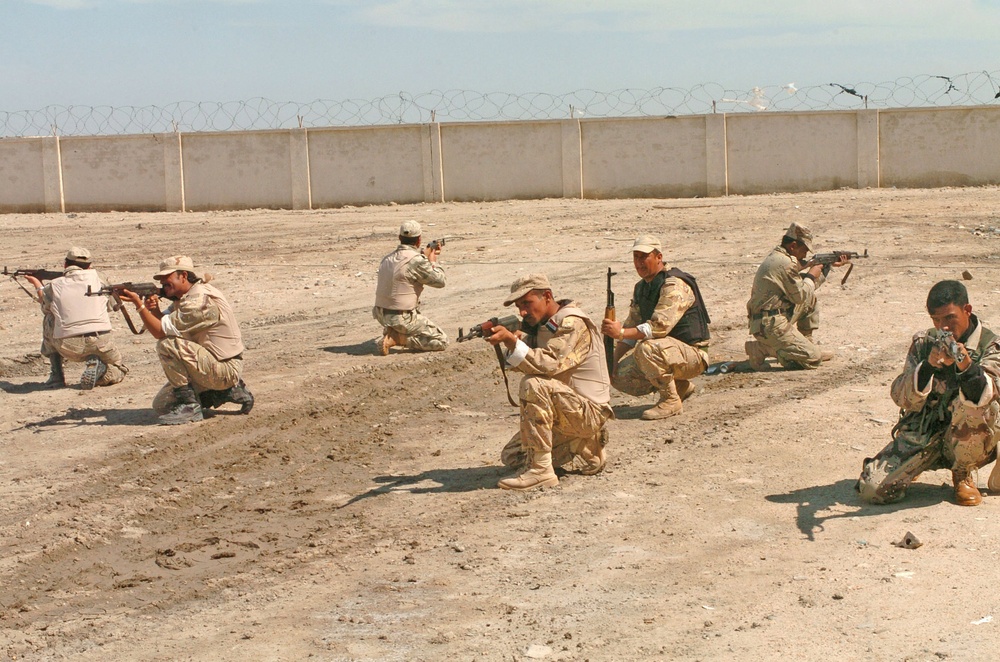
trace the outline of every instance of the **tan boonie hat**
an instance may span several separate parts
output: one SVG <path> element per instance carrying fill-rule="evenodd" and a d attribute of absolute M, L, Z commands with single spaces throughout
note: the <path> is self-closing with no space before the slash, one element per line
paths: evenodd
<path fill-rule="evenodd" d="M 398 236 L 410 238 L 420 237 L 422 230 L 420 224 L 414 220 L 406 220 L 400 227 Z"/>
<path fill-rule="evenodd" d="M 635 240 L 632 249 L 633 252 L 650 253 L 654 251 L 658 251 L 662 253 L 661 245 L 659 240 L 656 236 L 650 235 L 642 235 Z"/>
<path fill-rule="evenodd" d="M 79 247 L 73 247 L 67 252 L 65 260 L 90 264 L 92 257 L 90 251 L 85 248 Z"/>
<path fill-rule="evenodd" d="M 182 271 L 194 273 L 197 278 L 202 277 L 195 271 L 192 259 L 187 256 L 180 255 L 170 257 L 162 261 L 159 266 L 159 271 L 154 275 L 154 279 L 160 279 L 173 273 L 178 271 Z"/>
<path fill-rule="evenodd" d="M 784 236 L 795 240 L 802 244 L 810 251 L 813 239 L 813 234 L 809 229 L 793 221 L 786 231 Z"/>
<path fill-rule="evenodd" d="M 551 291 L 552 288 L 546 275 L 541 273 L 534 273 L 525 276 L 514 281 L 511 286 L 510 291 L 510 296 L 504 302 L 503 306 L 510 306 L 517 300 L 533 290 L 547 290 Z"/>

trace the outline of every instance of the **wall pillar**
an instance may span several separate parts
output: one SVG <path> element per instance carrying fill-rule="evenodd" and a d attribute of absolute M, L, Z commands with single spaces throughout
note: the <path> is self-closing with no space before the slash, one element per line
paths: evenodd
<path fill-rule="evenodd" d="M 293 210 L 311 209 L 311 177 L 309 159 L 308 138 L 307 129 L 303 128 L 289 129 L 290 149 L 290 170 L 292 205 Z"/>
<path fill-rule="evenodd" d="M 584 198 L 583 180 L 582 129 L 580 119 L 568 119 L 561 121 L 562 135 L 562 164 L 563 198 Z"/>
<path fill-rule="evenodd" d="M 441 140 L 440 123 L 434 122 L 422 125 L 422 154 L 424 201 L 431 203 L 444 201 L 443 161 Z"/>
<path fill-rule="evenodd" d="M 726 123 L 726 114 L 712 114 L 705 116 L 706 156 L 706 196 L 711 197 L 719 197 L 728 195 L 728 173 Z"/>
<path fill-rule="evenodd" d="M 879 139 L 879 123 L 878 110 L 874 109 L 857 110 L 858 188 L 878 188 L 880 184 Z"/>
<path fill-rule="evenodd" d="M 44 208 L 46 213 L 65 212 L 65 206 L 61 160 L 61 149 L 59 136 L 41 137 L 42 145 L 41 154 L 42 158 L 44 196 Z"/>
<path fill-rule="evenodd" d="M 163 145 L 165 202 L 165 211 L 172 212 L 185 212 L 182 141 L 180 132 L 160 134 Z"/>

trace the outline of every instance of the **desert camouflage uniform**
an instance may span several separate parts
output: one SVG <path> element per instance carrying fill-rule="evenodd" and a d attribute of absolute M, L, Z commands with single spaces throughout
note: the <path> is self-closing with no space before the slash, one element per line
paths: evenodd
<path fill-rule="evenodd" d="M 507 444 L 501 454 L 501 462 L 508 467 L 518 469 L 526 467 L 527 457 L 525 449 L 552 452 L 552 466 L 570 470 L 582 468 L 576 457 L 582 448 L 605 445 L 607 438 L 604 427 L 607 420 L 615 416 L 610 405 L 597 403 L 578 393 L 568 385 L 555 377 L 579 367 L 591 352 L 591 333 L 584 319 L 574 315 L 567 315 L 544 347 L 537 347 L 537 336 L 526 336 L 522 339 L 531 349 L 520 363 L 511 369 L 525 374 L 519 386 L 520 415 L 520 429 Z M 577 307 L 576 302 L 560 301 L 561 307 Z"/>
<path fill-rule="evenodd" d="M 821 363 L 821 348 L 811 340 L 812 333 L 820 326 L 816 290 L 824 283 L 829 267 L 825 268 L 817 280 L 801 275 L 802 264 L 779 245 L 765 259 L 756 272 L 747 309 L 749 320 L 749 332 L 776 357 L 783 367 L 817 368 Z"/>
<path fill-rule="evenodd" d="M 373 318 L 385 328 L 391 328 L 403 337 L 402 345 L 409 349 L 424 351 L 440 351 L 445 349 L 448 343 L 447 335 L 442 328 L 420 313 L 419 306 L 412 311 L 390 312 L 377 306 L 372 309 Z M 442 289 L 445 285 L 445 273 L 443 268 L 432 262 L 425 255 L 419 254 L 406 264 L 406 277 L 409 282 Z M 411 246 L 400 244 L 400 247 L 414 248 Z"/>
<path fill-rule="evenodd" d="M 903 373 L 896 378 L 891 387 L 892 400 L 901 408 L 901 418 L 893 430 L 893 441 L 873 458 L 866 458 L 857 487 L 863 500 L 874 503 L 891 503 L 903 498 L 908 485 L 924 470 L 951 469 L 967 472 L 993 461 L 1000 430 L 1000 341 L 972 315 L 974 328 L 963 343 L 969 351 L 974 365 L 963 373 L 958 373 L 954 365 L 935 370 L 922 390 L 919 385 L 921 369 L 934 370 L 924 364 L 933 346 L 937 331 L 916 334 L 907 355 Z"/>
<path fill-rule="evenodd" d="M 42 338 L 40 354 L 47 359 L 58 355 L 69 362 L 83 362 L 92 356 L 96 356 L 106 364 L 107 369 L 103 376 L 95 382 L 95 386 L 107 386 L 120 383 L 128 372 L 128 368 L 123 362 L 123 358 L 112 338 L 111 333 L 91 334 L 61 338 L 55 338 L 55 316 L 51 310 L 54 304 L 51 283 L 43 288 L 41 295 L 41 305 L 43 313 Z M 66 274 L 82 269 L 72 264 L 64 270 Z M 108 298 L 107 309 L 110 314 L 114 309 L 110 298 Z M 101 276 L 100 281 L 103 285 L 107 285 L 106 280 Z"/>
<path fill-rule="evenodd" d="M 648 322 L 653 337 L 637 341 L 634 347 L 623 356 L 612 379 L 612 385 L 620 391 L 637 397 L 665 389 L 664 378 L 671 378 L 679 380 L 689 380 L 701 374 L 708 365 L 707 340 L 693 346 L 667 335 L 675 326 L 687 310 L 696 304 L 695 294 L 689 285 L 678 277 L 667 277 L 661 287 L 658 301 Z M 633 299 L 623 327 L 630 328 L 639 327 L 643 321 L 638 303 Z M 670 265 L 664 265 L 663 270 L 668 272 Z"/>
<path fill-rule="evenodd" d="M 215 295 L 221 298 L 221 293 L 214 286 L 196 282 L 188 292 L 166 310 L 163 320 L 168 318 L 180 336 L 169 335 L 157 342 L 157 353 L 168 382 L 154 398 L 153 409 L 159 414 L 168 413 L 175 404 L 174 389 L 189 385 L 198 393 L 209 390 L 221 391 L 239 384 L 243 368 L 241 338 L 227 339 L 229 346 L 241 350 L 238 355 L 228 358 L 218 358 L 210 349 L 194 340 L 196 336 L 216 327 L 220 323 L 221 313 L 219 304 L 205 292 L 210 288 Z"/>

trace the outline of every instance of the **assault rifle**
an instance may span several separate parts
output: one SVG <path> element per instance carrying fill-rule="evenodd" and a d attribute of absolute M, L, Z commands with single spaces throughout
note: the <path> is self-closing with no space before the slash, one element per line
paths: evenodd
<path fill-rule="evenodd" d="M 36 278 L 41 281 L 51 281 L 64 275 L 63 271 L 46 270 L 42 268 L 34 269 L 18 269 L 10 270 L 5 266 L 2 271 L 2 275 L 8 276 L 27 294 L 33 299 L 37 298 L 18 280 L 18 276 L 31 276 Z"/>
<path fill-rule="evenodd" d="M 491 335 L 493 330 L 502 326 L 513 333 L 521 329 L 521 321 L 515 315 L 509 315 L 502 317 L 494 317 L 471 328 L 467 334 L 463 333 L 463 329 L 459 327 L 457 342 L 462 342 Z M 518 406 L 510 394 L 509 383 L 505 368 L 506 361 L 499 343 L 494 348 L 505 384 L 508 401 L 511 406 Z"/>
<path fill-rule="evenodd" d="M 137 330 L 127 311 L 125 304 L 121 298 L 121 293 L 125 290 L 133 292 L 144 299 L 154 295 L 159 296 L 165 296 L 162 287 L 157 283 L 144 282 L 136 283 L 131 281 L 117 284 L 106 285 L 95 291 L 89 285 L 85 296 L 110 296 L 114 303 L 113 310 L 121 312 L 128 326 L 133 334 L 140 335 L 145 331 L 145 326 Z"/>
<path fill-rule="evenodd" d="M 604 318 L 615 321 L 615 308 L 614 293 L 612 289 L 611 278 L 617 273 L 612 271 L 611 267 L 608 267 L 607 273 L 606 304 Z M 607 336 L 604 336 L 604 345 L 609 376 L 613 374 L 615 362 L 614 356 L 615 350 L 615 340 Z"/>
<path fill-rule="evenodd" d="M 844 285 L 854 267 L 853 259 L 858 258 L 869 258 L 868 251 L 866 248 L 862 254 L 855 251 L 834 251 L 814 254 L 808 264 L 819 264 L 825 267 L 839 261 L 842 256 L 847 258 L 850 264 L 848 269 L 841 281 L 841 285 Z"/>
<path fill-rule="evenodd" d="M 936 337 L 932 337 L 933 344 L 957 363 L 964 359 L 964 354 L 958 346 L 956 339 L 951 331 L 941 330 Z"/>
<path fill-rule="evenodd" d="M 521 326 L 520 319 L 513 315 L 509 315 L 502 317 L 493 317 L 486 321 L 471 328 L 467 334 L 463 333 L 463 329 L 459 327 L 457 342 L 462 342 L 491 335 L 493 330 L 498 327 L 505 327 L 513 333 L 519 330 Z"/>

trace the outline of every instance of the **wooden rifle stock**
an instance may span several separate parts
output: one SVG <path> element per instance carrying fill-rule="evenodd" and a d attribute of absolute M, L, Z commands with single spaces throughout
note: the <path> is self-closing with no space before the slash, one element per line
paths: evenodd
<path fill-rule="evenodd" d="M 612 276 L 616 275 L 609 266 L 607 273 L 607 297 L 604 318 L 615 321 L 615 309 L 614 294 L 611 283 Z M 605 335 L 604 342 L 609 378 L 614 372 L 615 339 L 609 337 Z"/>

